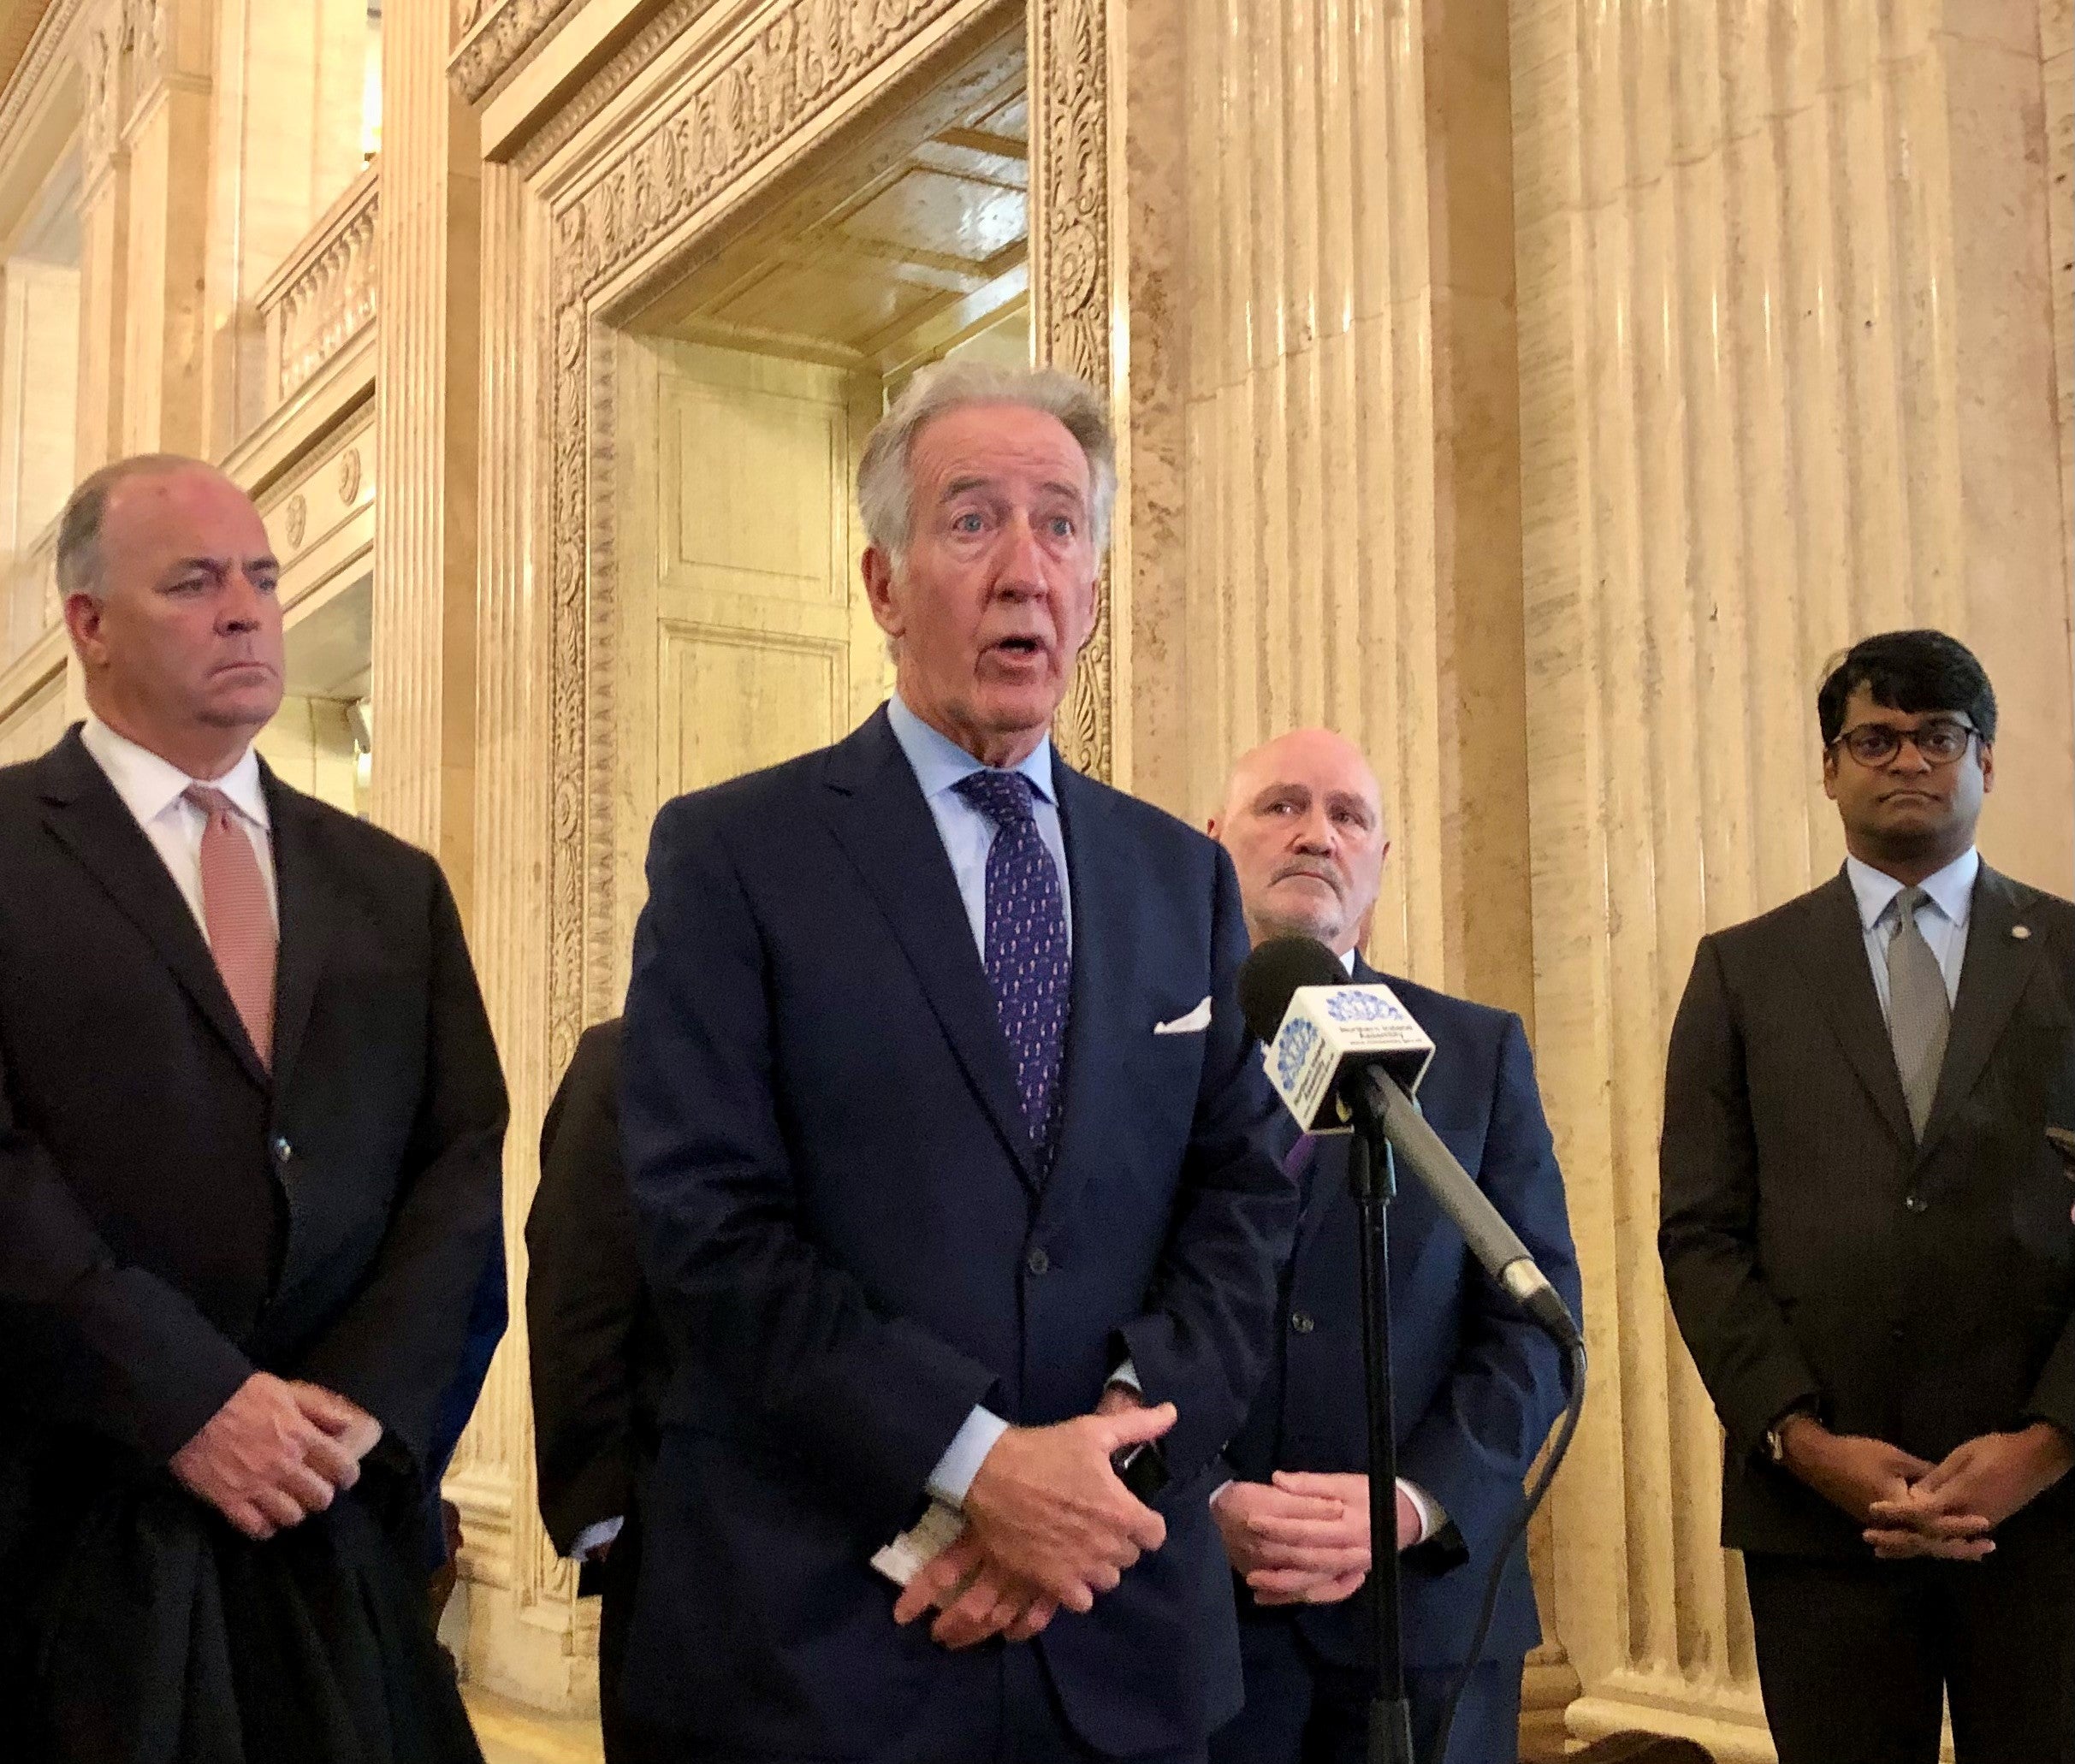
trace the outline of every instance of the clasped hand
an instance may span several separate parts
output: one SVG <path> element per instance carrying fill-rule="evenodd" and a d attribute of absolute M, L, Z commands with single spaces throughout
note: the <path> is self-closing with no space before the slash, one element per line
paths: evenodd
<path fill-rule="evenodd" d="M 1177 1415 L 1171 1403 L 1147 1408 L 1113 1389 L 1096 1412 L 1050 1426 L 1008 1429 L 985 1457 L 964 1498 L 964 1533 L 916 1574 L 893 1607 L 896 1622 L 905 1625 L 934 1608 L 932 1637 L 945 1647 L 963 1649 L 999 1633 L 1011 1641 L 1027 1640 L 1047 1625 L 1061 1607 L 1084 1613 L 1145 1552 L 1159 1548 L 1165 1540 L 1165 1522 L 1124 1487 L 1112 1467 L 1112 1455 L 1123 1447 L 1159 1438 L 1172 1426 Z"/>
<path fill-rule="evenodd" d="M 1967 1441 L 1936 1465 L 1878 1439 L 1830 1434 L 1811 1418 L 1798 1418 L 1785 1433 L 1788 1468 L 1818 1493 L 1861 1523 L 1865 1539 L 1882 1560 L 1925 1557 L 1978 1562 L 1994 1551 L 1993 1529 L 2075 1467 L 2075 1441 L 2050 1424 L 2039 1423 L 2016 1431 L 1989 1434 Z"/>
<path fill-rule="evenodd" d="M 256 1371 L 172 1458 L 169 1468 L 189 1491 L 216 1509 L 246 1536 L 263 1541 L 329 1507 L 338 1492 L 352 1488 L 359 1479 L 360 1462 L 382 1438 L 382 1424 L 356 1404 L 320 1386 Z"/>
<path fill-rule="evenodd" d="M 1372 1566 L 1368 1478 L 1362 1473 L 1322 1473 L 1277 1471 L 1271 1483 L 1233 1482 L 1221 1489 L 1212 1507 L 1229 1560 L 1262 1605 L 1331 1604 L 1347 1599 L 1361 1586 Z M 1401 1551 L 1419 1540 L 1422 1526 L 1418 1509 L 1402 1487 L 1396 1491 L 1396 1545 Z"/>

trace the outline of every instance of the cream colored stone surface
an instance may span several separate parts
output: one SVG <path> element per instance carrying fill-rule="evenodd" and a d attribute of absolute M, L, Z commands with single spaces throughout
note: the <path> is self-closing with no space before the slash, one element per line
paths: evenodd
<path fill-rule="evenodd" d="M 1123 500 L 1103 622 L 1058 732 L 1075 759 L 1199 821 L 1235 749 L 1298 721 L 1336 722 L 1378 759 L 1398 843 L 1370 947 L 1388 966 L 1521 1010 L 1533 1027 L 1586 1262 L 1596 1378 L 1587 1429 L 1533 1552 L 1553 1640 L 1530 1667 L 1528 1729 L 1538 1756 L 1573 1735 L 1633 1726 L 1701 1737 L 1724 1759 L 1766 1758 L 1737 1565 L 1715 1545 L 1716 1426 L 1665 1312 L 1654 1252 L 1654 1144 L 1664 1033 L 1697 935 L 1800 890 L 1839 854 L 1817 784 L 1810 699 L 1824 657 L 1865 630 L 1923 619 L 1977 642 L 2007 704 L 2002 772 L 1984 835 L 1993 861 L 2063 891 L 2075 876 L 2075 741 L 2068 567 L 2075 551 L 2075 16 L 2068 0 L 387 0 L 380 169 L 360 169 L 361 0 L 50 0 L 0 99 L 0 761 L 41 749 L 79 706 L 49 583 L 48 512 L 70 477 L 137 445 L 205 449 L 254 492 L 284 564 L 294 691 L 268 750 L 335 801 L 353 795 L 345 706 L 372 702 L 375 818 L 441 852 L 459 888 L 513 1099 L 505 1215 L 516 1292 L 539 1119 L 581 1027 L 618 1007 L 649 815 L 667 793 L 827 739 L 884 691 L 886 666 L 853 589 L 858 535 L 841 488 L 877 399 L 936 351 L 1028 346 L 1106 385 L 1122 424 Z M 549 1552 L 536 1513 L 523 1317 L 517 1317 L 448 1483 L 467 1528 L 458 1631 L 487 1745 L 495 1757 L 590 1756 L 596 1613 Z M 11 259 L 76 153 L 77 341 L 60 338 L 62 282 Z M 744 518 L 765 487 L 781 519 Z"/>
<path fill-rule="evenodd" d="M 233 447 L 282 397 L 277 350 L 270 354 L 261 291 L 362 172 L 362 111 L 367 37 L 367 0 L 310 0 L 288 7 L 272 0 L 217 0 L 211 127 L 207 282 L 209 361 L 207 437 L 212 456 Z"/>
<path fill-rule="evenodd" d="M 1983 839 L 1991 860 L 2064 892 L 2072 870 L 2068 611 L 2049 401 L 2054 371 L 2038 41 L 2015 6 L 1780 9 L 1749 29 L 1710 9 L 1516 0 L 1513 21 L 1536 1017 L 1544 1082 L 1570 1181 L 1598 1377 L 1586 1429 L 1557 1491 L 1556 1619 L 1586 1692 L 1568 1719 L 1581 1737 L 1635 1725 L 1693 1733 L 1729 1756 L 1767 1756 L 1738 1563 L 1716 1548 L 1718 1428 L 1669 1318 L 1654 1252 L 1656 1143 L 1664 1039 L 1697 937 L 1804 890 L 1839 861 L 1836 822 L 1819 789 L 1811 698 L 1826 656 L 1866 631 L 1916 621 L 1948 625 L 1978 646 L 2007 705 L 2001 768 Z"/>
<path fill-rule="evenodd" d="M 450 0 L 388 0 L 383 13 L 383 174 L 373 244 L 393 290 L 376 334 L 376 434 L 390 489 L 376 508 L 374 685 L 388 752 L 375 771 L 373 818 L 439 855 L 467 921 L 473 910 L 476 610 L 466 586 L 476 577 L 477 401 L 481 373 L 477 231 L 480 169 L 475 119 L 446 80 L 455 17 Z"/>

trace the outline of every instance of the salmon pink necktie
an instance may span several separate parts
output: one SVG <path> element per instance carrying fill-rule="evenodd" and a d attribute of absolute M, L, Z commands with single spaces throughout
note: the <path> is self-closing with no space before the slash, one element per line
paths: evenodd
<path fill-rule="evenodd" d="M 187 789 L 186 798 L 206 817 L 199 851 L 205 921 L 209 942 L 223 982 L 263 1065 L 270 1069 L 277 943 L 266 886 L 255 851 L 228 798 L 220 791 L 198 784 Z"/>

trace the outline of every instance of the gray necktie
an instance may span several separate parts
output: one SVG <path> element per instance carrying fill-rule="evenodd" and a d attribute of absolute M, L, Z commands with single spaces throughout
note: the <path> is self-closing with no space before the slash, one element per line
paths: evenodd
<path fill-rule="evenodd" d="M 1949 1030 L 1950 1003 L 1941 968 L 1916 921 L 1916 912 L 1928 897 L 1921 887 L 1906 887 L 1895 898 L 1897 926 L 1888 948 L 1890 1036 L 1914 1134 L 1920 1139 L 1935 1099 Z"/>

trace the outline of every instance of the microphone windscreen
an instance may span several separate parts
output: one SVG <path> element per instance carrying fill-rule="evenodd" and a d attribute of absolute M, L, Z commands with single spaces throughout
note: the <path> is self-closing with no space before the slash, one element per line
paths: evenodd
<path fill-rule="evenodd" d="M 1321 943 L 1307 936 L 1283 936 L 1267 940 L 1254 947 L 1236 976 L 1241 1011 L 1252 1033 L 1265 1045 L 1273 1041 L 1296 990 L 1307 986 L 1345 986 L 1349 978 L 1338 958 Z"/>

